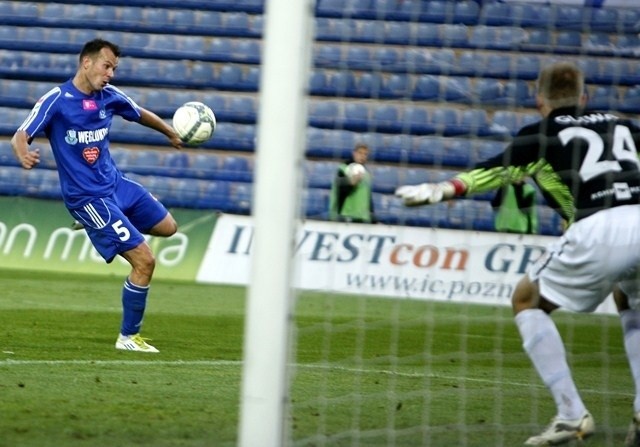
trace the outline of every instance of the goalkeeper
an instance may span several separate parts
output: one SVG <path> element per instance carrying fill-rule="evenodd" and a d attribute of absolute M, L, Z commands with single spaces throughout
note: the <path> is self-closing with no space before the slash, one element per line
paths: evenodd
<path fill-rule="evenodd" d="M 577 312 L 593 312 L 612 290 L 621 319 L 625 347 L 635 385 L 634 414 L 626 442 L 626 446 L 640 446 L 640 251 L 640 165 L 637 152 L 640 142 L 640 128 L 614 114 L 585 110 L 584 75 L 574 64 L 560 62 L 543 69 L 537 80 L 537 106 L 542 118 L 539 122 L 523 127 L 503 153 L 478 164 L 475 168 L 442 183 L 399 187 L 396 192 L 407 206 L 423 205 L 494 189 L 529 176 L 537 183 L 548 202 L 570 225 L 564 235 L 549 245 L 546 252 L 517 284 L 512 296 L 512 304 L 516 324 L 523 340 L 523 347 L 555 401 L 557 412 L 550 425 L 541 433 L 528 439 L 525 445 L 556 445 L 587 437 L 595 431 L 594 419 L 587 409 L 577 389 L 568 365 L 563 341 L 550 315 L 558 307 Z"/>

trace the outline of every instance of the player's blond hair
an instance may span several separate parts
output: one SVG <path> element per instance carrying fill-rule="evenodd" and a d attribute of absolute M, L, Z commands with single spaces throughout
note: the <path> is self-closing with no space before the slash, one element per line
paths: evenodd
<path fill-rule="evenodd" d="M 576 65 L 566 62 L 559 62 L 542 69 L 539 75 L 537 83 L 538 93 L 548 104 L 553 109 L 563 107 L 579 105 L 584 91 L 584 76 L 582 72 Z"/>

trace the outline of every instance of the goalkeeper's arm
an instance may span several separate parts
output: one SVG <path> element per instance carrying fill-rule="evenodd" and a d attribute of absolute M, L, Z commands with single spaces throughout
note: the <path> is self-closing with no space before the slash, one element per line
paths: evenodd
<path fill-rule="evenodd" d="M 468 195 L 497 189 L 509 183 L 524 178 L 527 174 L 527 168 L 507 167 L 477 168 L 467 172 L 461 173 L 450 179 L 439 183 L 425 183 L 417 185 L 407 185 L 399 187 L 394 193 L 403 199 L 403 203 L 407 206 L 416 206 L 436 203 L 459 196 Z"/>

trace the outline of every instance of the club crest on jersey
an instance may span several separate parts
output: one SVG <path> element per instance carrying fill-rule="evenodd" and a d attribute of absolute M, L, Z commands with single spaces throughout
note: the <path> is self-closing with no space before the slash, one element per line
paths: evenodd
<path fill-rule="evenodd" d="M 98 159 L 100 152 L 100 150 L 96 147 L 92 147 L 88 148 L 84 148 L 82 153 L 84 158 L 89 164 L 93 164 Z"/>
<path fill-rule="evenodd" d="M 77 133 L 75 130 L 69 129 L 71 130 L 67 130 L 65 138 L 65 142 L 70 145 L 74 145 L 78 142 Z"/>
<path fill-rule="evenodd" d="M 106 111 L 105 109 L 101 109 L 99 113 L 99 118 L 101 119 L 105 119 L 106 117 Z"/>
<path fill-rule="evenodd" d="M 83 110 L 90 110 L 90 111 L 99 109 L 98 108 L 97 103 L 96 104 L 95 100 L 88 100 L 86 99 L 82 101 L 82 104 Z"/>

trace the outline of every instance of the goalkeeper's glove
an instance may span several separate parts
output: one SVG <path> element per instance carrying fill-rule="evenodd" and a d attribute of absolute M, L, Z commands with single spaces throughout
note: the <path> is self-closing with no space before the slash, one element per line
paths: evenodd
<path fill-rule="evenodd" d="M 456 194 L 456 187 L 452 182 L 448 181 L 437 183 L 424 183 L 417 185 L 406 185 L 398 187 L 395 192 L 395 196 L 401 197 L 405 206 L 417 206 L 427 204 L 432 204 L 453 198 Z"/>

